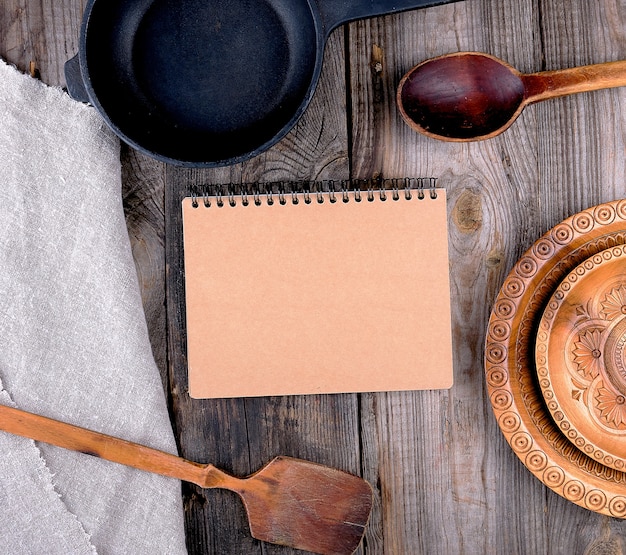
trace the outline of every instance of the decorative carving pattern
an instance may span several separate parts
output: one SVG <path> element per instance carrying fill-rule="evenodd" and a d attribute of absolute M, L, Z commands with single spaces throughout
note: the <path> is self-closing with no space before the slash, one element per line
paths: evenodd
<path fill-rule="evenodd" d="M 604 386 L 604 382 L 600 382 L 594 396 L 593 408 L 597 409 L 600 414 L 600 420 L 610 428 L 617 430 L 622 430 L 626 429 L 626 400 L 623 395 L 617 394 L 612 390 Z"/>
<path fill-rule="evenodd" d="M 615 517 L 622 518 L 626 518 L 626 497 L 621 496 L 617 495 L 609 502 L 609 510 L 611 515 Z"/>
<path fill-rule="evenodd" d="M 620 318 L 626 315 L 626 285 L 621 285 L 618 287 L 612 289 L 601 303 L 602 308 L 601 315 L 608 320 L 615 320 L 616 318 Z"/>
<path fill-rule="evenodd" d="M 586 210 L 561 223 L 537 241 L 520 260 L 507 277 L 494 304 L 485 345 L 485 364 L 487 385 L 491 402 L 499 427 L 513 450 L 530 471 L 548 487 L 565 498 L 590 510 L 620 518 L 626 518 L 626 474 L 593 458 L 594 450 L 576 437 L 567 436 L 568 431 L 557 425 L 546 405 L 553 400 L 543 397 L 538 385 L 539 375 L 535 365 L 534 350 L 539 320 L 550 298 L 565 276 L 582 263 L 608 248 L 626 244 L 626 201 L 621 200 Z M 580 395 L 584 394 L 583 388 L 578 388 Z"/>
<path fill-rule="evenodd" d="M 518 335 L 513 346 L 514 355 L 510 359 L 516 370 L 514 375 L 518 382 L 522 404 L 536 427 L 537 432 L 549 441 L 551 448 L 565 459 L 565 464 L 576 463 L 584 473 L 606 481 L 622 483 L 626 482 L 626 474 L 616 473 L 614 469 L 598 463 L 591 456 L 594 452 L 593 446 L 585 445 L 584 439 L 578 438 L 575 430 L 567 430 L 567 435 L 550 416 L 536 382 L 534 359 L 532 355 L 536 333 L 537 322 L 544 310 L 549 298 L 555 289 L 573 268 L 588 259 L 609 248 L 626 244 L 626 231 L 598 228 L 598 238 L 590 239 L 577 249 L 559 253 L 555 249 L 553 258 L 547 261 L 541 270 L 547 273 L 541 278 L 540 272 L 528 281 L 529 298 L 510 319 L 519 325 Z M 540 239 L 537 244 L 543 244 L 545 239 Z M 572 451 L 574 444 L 578 448 Z M 621 230 L 625 227 L 621 222 Z M 626 202 L 622 201 L 625 208 Z M 569 427 L 565 422 L 564 427 Z"/>
<path fill-rule="evenodd" d="M 539 384 L 549 410 L 565 436 L 580 449 L 605 465 L 621 470 L 626 469 L 626 399 L 623 393 L 626 389 L 626 373 L 624 369 L 623 346 L 626 342 L 626 274 L 624 266 L 626 247 L 616 246 L 594 255 L 575 268 L 562 280 L 548 302 L 539 325 L 535 354 Z M 597 210 L 596 214 L 602 214 L 613 222 L 614 210 Z M 573 421 L 583 422 L 577 428 L 572 425 Z"/>
<path fill-rule="evenodd" d="M 574 340 L 573 360 L 576 370 L 584 379 L 591 380 L 597 377 L 603 364 L 601 360 L 602 353 L 601 351 L 603 330 L 596 328 L 592 328 L 581 332 L 574 331 L 575 341 Z"/>

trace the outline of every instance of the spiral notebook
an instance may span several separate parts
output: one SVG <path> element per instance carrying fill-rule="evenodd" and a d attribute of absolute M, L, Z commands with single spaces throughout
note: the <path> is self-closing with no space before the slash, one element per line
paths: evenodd
<path fill-rule="evenodd" d="M 189 392 L 192 398 L 213 398 L 449 388 L 453 384 L 446 200 L 445 189 L 425 187 L 422 179 L 405 179 L 377 184 L 376 188 L 370 183 L 319 183 L 210 188 L 182 200 Z"/>

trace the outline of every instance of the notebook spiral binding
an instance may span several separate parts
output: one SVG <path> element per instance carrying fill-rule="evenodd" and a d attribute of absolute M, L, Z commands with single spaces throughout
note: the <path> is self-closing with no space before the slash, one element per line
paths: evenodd
<path fill-rule="evenodd" d="M 270 206 L 277 202 L 282 206 L 288 203 L 297 204 L 302 200 L 306 205 L 313 202 L 324 203 L 327 197 L 332 204 L 338 201 L 346 203 L 351 199 L 356 202 L 364 200 L 373 201 L 378 197 L 382 202 L 390 198 L 395 201 L 403 197 L 409 201 L 415 194 L 418 199 L 437 199 L 437 177 L 406 177 L 404 178 L 331 180 L 317 181 L 284 181 L 230 185 L 206 185 L 191 192 L 192 206 L 196 208 L 202 205 L 208 208 L 213 207 L 236 206 L 239 201 L 243 206 L 254 205 L 258 206 L 265 202 Z"/>

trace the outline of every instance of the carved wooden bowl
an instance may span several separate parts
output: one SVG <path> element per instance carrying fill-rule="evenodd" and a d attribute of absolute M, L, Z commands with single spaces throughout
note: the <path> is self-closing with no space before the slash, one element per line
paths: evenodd
<path fill-rule="evenodd" d="M 557 287 L 543 313 L 537 335 L 535 358 L 540 387 L 550 413 L 565 436 L 579 449 L 603 464 L 621 471 L 626 469 L 626 246 L 620 245 L 597 253 L 575 268 Z"/>
<path fill-rule="evenodd" d="M 615 517 L 626 519 L 626 455 L 623 450 L 607 441 L 607 425 L 598 425 L 598 414 L 609 415 L 611 400 L 600 392 L 599 381 L 615 395 L 609 398 L 621 407 L 619 393 L 626 382 L 620 371 L 626 348 L 621 345 L 622 336 L 626 333 L 618 322 L 606 324 L 600 343 L 600 357 L 591 349 L 590 357 L 609 361 L 597 375 L 602 376 L 592 387 L 594 370 L 573 391 L 571 373 L 557 353 L 570 349 L 568 364 L 575 371 L 585 354 L 583 345 L 571 347 L 577 340 L 575 333 L 591 332 L 589 339 L 595 338 L 592 328 L 586 328 L 576 319 L 572 322 L 570 305 L 589 295 L 595 310 L 604 310 L 602 293 L 593 289 L 592 279 L 598 279 L 597 289 L 610 294 L 613 264 L 599 260 L 610 252 L 612 259 L 626 259 L 626 199 L 596 206 L 572 216 L 549 231 L 522 256 L 505 280 L 492 309 L 485 346 L 485 373 L 490 401 L 500 429 L 514 452 L 531 472 L 549 488 L 566 499 L 590 510 Z M 598 405 L 589 409 L 588 399 L 601 397 L 602 411 Z M 568 400 L 567 395 L 576 397 L 578 390 L 583 403 Z M 613 437 L 619 435 L 621 424 L 614 425 Z M 536 353 L 540 364 L 535 363 Z"/>

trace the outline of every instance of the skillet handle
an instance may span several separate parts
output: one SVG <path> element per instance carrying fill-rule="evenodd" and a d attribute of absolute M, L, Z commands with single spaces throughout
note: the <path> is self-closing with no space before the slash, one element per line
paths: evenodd
<path fill-rule="evenodd" d="M 335 28 L 342 24 L 353 20 L 395 13 L 408 10 L 448 3 L 457 0 L 317 0 L 317 4 L 322 16 L 325 26 L 325 31 L 327 35 Z"/>
<path fill-rule="evenodd" d="M 79 56 L 76 55 L 66 62 L 64 68 L 65 77 L 69 94 L 72 98 L 80 102 L 89 103 L 89 97 L 87 92 L 85 86 L 80 67 Z"/>

